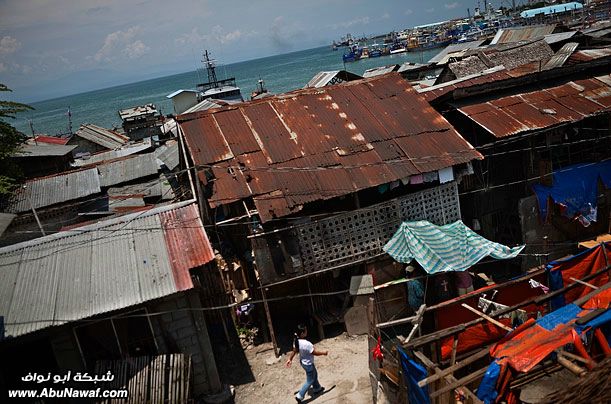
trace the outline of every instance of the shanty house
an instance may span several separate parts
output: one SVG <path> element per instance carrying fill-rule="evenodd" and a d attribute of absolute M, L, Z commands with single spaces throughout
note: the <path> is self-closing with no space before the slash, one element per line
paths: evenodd
<path fill-rule="evenodd" d="M 566 254 L 571 247 L 566 241 L 578 241 L 607 231 L 611 180 L 609 121 L 611 86 L 608 63 L 604 66 L 595 59 L 573 64 L 578 58 L 584 58 L 588 51 L 576 51 L 548 70 L 503 79 L 504 84 L 494 81 L 495 75 L 482 76 L 470 84 L 457 83 L 438 108 L 447 110 L 445 115 L 466 139 L 485 155 L 483 163 L 474 165 L 476 175 L 461 184 L 461 202 L 464 220 L 487 237 L 508 244 L 526 242 L 527 252 L 541 254 L 539 261 L 549 254 L 554 258 Z M 527 266 L 537 265 L 537 261 L 529 260 Z"/>
<path fill-rule="evenodd" d="M 139 375 L 154 373 L 158 355 L 183 354 L 187 365 L 184 373 L 174 373 L 175 378 L 186 377 L 194 395 L 218 392 L 221 388 L 198 292 L 192 280 L 195 272 L 210 270 L 204 266 L 215 258 L 198 213 L 197 205 L 190 200 L 58 233 L 30 241 L 0 248 L 0 268 L 3 280 L 0 284 L 0 316 L 3 327 L 0 334 L 0 385 L 27 388 L 40 387 L 21 384 L 21 378 L 30 372 L 60 374 L 99 370 L 99 365 L 115 359 L 131 365 L 138 364 Z M 128 382 L 138 384 L 146 394 L 154 394 L 148 387 L 156 382 L 142 377 Z"/>
<path fill-rule="evenodd" d="M 398 73 L 383 76 L 316 89 L 305 89 L 252 102 L 178 117 L 179 125 L 197 172 L 201 208 L 210 221 L 225 238 L 226 256 L 233 255 L 242 260 L 244 266 L 256 269 L 258 277 L 250 276 L 249 285 L 268 285 L 269 296 L 303 293 L 333 294 L 346 289 L 352 275 L 376 270 L 374 264 L 383 254 L 382 247 L 403 220 L 425 219 L 442 225 L 460 219 L 456 181 L 469 172 L 470 162 L 481 157 Z M 330 297 L 306 302 L 269 304 L 273 314 L 304 315 L 306 310 L 324 324 Z M 340 295 L 336 306 L 345 307 L 348 302 Z"/>

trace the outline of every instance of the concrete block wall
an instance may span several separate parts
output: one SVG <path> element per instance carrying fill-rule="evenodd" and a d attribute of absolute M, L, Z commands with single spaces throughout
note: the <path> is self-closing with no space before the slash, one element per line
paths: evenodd
<path fill-rule="evenodd" d="M 149 312 L 168 312 L 155 317 L 152 323 L 160 353 L 182 353 L 190 355 L 192 360 L 193 382 L 193 390 L 194 396 L 211 393 L 217 393 L 222 389 L 216 366 L 206 324 L 197 293 L 193 291 L 186 291 L 167 298 L 149 308 Z"/>

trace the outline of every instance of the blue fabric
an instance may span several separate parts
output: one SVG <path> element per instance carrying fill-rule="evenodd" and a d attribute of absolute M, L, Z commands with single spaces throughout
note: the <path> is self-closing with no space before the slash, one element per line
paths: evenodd
<path fill-rule="evenodd" d="M 540 326 L 548 330 L 553 330 L 556 326 L 560 324 L 564 324 L 577 317 L 577 314 L 583 310 L 578 306 L 572 303 L 551 312 L 535 322 Z"/>
<path fill-rule="evenodd" d="M 415 361 L 408 357 L 401 347 L 397 346 L 397 349 L 399 353 L 405 382 L 408 387 L 408 402 L 412 404 L 430 404 L 429 392 L 428 391 L 428 386 L 419 387 L 417 383 L 427 377 L 427 372 L 425 368 Z"/>
<path fill-rule="evenodd" d="M 558 290 L 564 288 L 564 282 L 562 276 L 562 274 L 560 270 L 551 271 L 551 269 L 555 263 L 550 263 L 547 267 L 549 278 L 549 286 L 552 291 Z M 566 302 L 563 294 L 559 294 L 551 299 L 551 310 L 556 310 L 560 308 L 566 304 Z"/>
<path fill-rule="evenodd" d="M 590 328 L 595 329 L 599 328 L 608 323 L 611 322 L 611 310 L 608 309 L 603 313 L 591 320 L 587 323 L 582 325 L 576 325 L 576 330 L 581 334 L 585 329 Z M 608 335 L 607 338 L 608 340 Z"/>
<path fill-rule="evenodd" d="M 419 309 L 424 302 L 424 296 L 425 292 L 421 281 L 417 279 L 411 280 L 407 282 L 408 299 L 408 303 L 411 309 L 415 311 Z"/>
<path fill-rule="evenodd" d="M 306 394 L 310 387 L 313 387 L 316 392 L 321 389 L 318 379 L 317 371 L 314 365 L 306 365 L 300 364 L 306 372 L 306 381 L 301 388 L 298 393 L 299 398 L 301 399 L 305 398 L 305 394 Z"/>
<path fill-rule="evenodd" d="M 549 196 L 557 203 L 564 205 L 566 208 L 564 214 L 571 219 L 580 215 L 591 221 L 596 221 L 597 183 L 599 176 L 607 188 L 611 188 L 611 160 L 594 164 L 588 163 L 569 166 L 559 170 L 553 173 L 553 185 L 550 187 L 540 184 L 533 185 L 533 189 L 537 196 L 540 212 L 543 217 L 547 217 L 547 202 Z"/>
<path fill-rule="evenodd" d="M 489 366 L 477 390 L 477 397 L 481 400 L 486 404 L 492 404 L 497 399 L 498 393 L 495 388 L 500 372 L 501 366 L 494 360 Z"/>

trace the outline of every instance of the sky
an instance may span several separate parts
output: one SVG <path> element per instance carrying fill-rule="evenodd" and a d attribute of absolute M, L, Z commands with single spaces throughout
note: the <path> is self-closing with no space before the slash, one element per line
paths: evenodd
<path fill-rule="evenodd" d="M 0 0 L 0 82 L 12 89 L 11 99 L 27 102 L 39 101 L 42 93 L 47 98 L 66 95 L 194 70 L 201 65 L 201 52 L 208 48 L 219 62 L 230 63 L 326 45 L 348 33 L 358 36 L 384 33 L 413 26 L 465 16 L 468 8 L 476 7 L 477 0 L 232 0 L 218 1 L 198 0 Z"/>

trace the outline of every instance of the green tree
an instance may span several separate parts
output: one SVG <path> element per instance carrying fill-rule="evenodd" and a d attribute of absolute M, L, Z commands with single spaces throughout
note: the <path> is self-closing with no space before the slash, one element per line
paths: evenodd
<path fill-rule="evenodd" d="M 0 195 L 5 195 L 11 192 L 14 187 L 16 181 L 19 177 L 19 172 L 18 168 L 10 158 L 26 139 L 25 135 L 17 131 L 7 120 L 14 119 L 16 114 L 33 108 L 25 104 L 10 101 L 0 100 Z M 5 84 L 0 84 L 0 91 L 12 91 Z"/>

